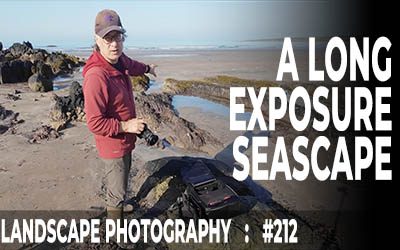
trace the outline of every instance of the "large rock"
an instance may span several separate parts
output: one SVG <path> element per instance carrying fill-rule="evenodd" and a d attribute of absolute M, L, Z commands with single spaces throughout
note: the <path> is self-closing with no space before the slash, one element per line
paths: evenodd
<path fill-rule="evenodd" d="M 46 59 L 46 63 L 50 65 L 55 75 L 66 74 L 70 74 L 74 68 L 81 66 L 83 63 L 78 57 L 72 56 L 58 52 L 54 52 L 49 55 L 48 55 Z"/>
<path fill-rule="evenodd" d="M 24 42 L 22 43 L 14 43 L 10 48 L 3 51 L 0 49 L 0 84 L 5 83 L 26 82 L 32 74 L 37 73 L 42 77 L 51 80 L 57 75 L 64 74 L 68 74 L 72 73 L 74 69 L 85 64 L 80 58 L 59 52 L 54 52 L 50 54 L 45 50 L 41 49 L 33 49 L 31 42 Z"/>
<path fill-rule="evenodd" d="M 14 43 L 9 49 L 11 54 L 16 58 L 21 56 L 24 54 L 28 53 L 32 53 L 33 52 L 33 48 L 31 43 L 29 42 L 23 42 L 22 44 L 20 43 Z"/>
<path fill-rule="evenodd" d="M 34 63 L 38 61 L 45 61 L 47 57 L 49 54 L 46 50 L 40 49 L 34 49 L 32 53 L 30 54 L 27 53 L 20 56 L 19 59 L 24 60 L 28 60 Z"/>
<path fill-rule="evenodd" d="M 37 92 L 45 92 L 52 91 L 53 89 L 53 81 L 44 77 L 37 73 L 34 73 L 28 80 L 28 85 L 32 91 Z"/>
<path fill-rule="evenodd" d="M 54 74 L 52 70 L 51 66 L 45 63 L 41 60 L 37 61 L 36 61 L 32 70 L 34 72 L 32 73 L 37 73 L 43 77 L 49 79 L 50 79 L 54 78 Z"/>
<path fill-rule="evenodd" d="M 65 128 L 69 122 L 73 120 L 80 121 L 85 121 L 84 104 L 84 98 L 82 88 L 78 81 L 74 81 L 70 87 L 69 96 L 58 96 L 54 94 L 53 98 L 55 99 L 55 104 L 50 112 L 51 125 L 54 129 L 58 131 Z"/>
<path fill-rule="evenodd" d="M 216 152 L 223 148 L 223 144 L 208 132 L 199 128 L 193 123 L 181 118 L 172 106 L 172 97 L 167 94 L 151 94 L 147 95 L 143 93 L 135 95 L 136 109 L 138 117 L 145 117 L 150 128 L 156 130 L 161 129 L 169 131 L 170 135 L 173 139 L 171 144 L 178 147 L 190 150 L 204 152 L 212 155 Z"/>
<path fill-rule="evenodd" d="M 15 60 L 10 61 L 0 62 L 0 84 L 5 83 L 9 83 L 26 82 L 32 74 L 32 68 L 33 64 L 29 61 Z"/>
<path fill-rule="evenodd" d="M 13 127 L 15 124 L 23 122 L 23 120 L 18 120 L 18 117 L 19 113 L 16 113 L 11 110 L 6 109 L 2 106 L 0 104 L 0 135 L 4 133 Z"/>

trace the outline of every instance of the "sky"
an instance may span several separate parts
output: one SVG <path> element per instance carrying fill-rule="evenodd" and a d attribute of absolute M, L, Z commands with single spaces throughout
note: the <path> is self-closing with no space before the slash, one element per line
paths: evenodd
<path fill-rule="evenodd" d="M 187 1 L 183 0 L 167 1 L 157 1 L 151 0 L 143 1 L 125 0 L 119 1 L 71 0 L 67 1 L 55 0 L 30 1 L 26 0 L 2 0 L 0 4 L 0 39 L 6 48 L 14 42 L 30 41 L 35 45 L 52 45 L 89 46 L 93 43 L 94 25 L 95 16 L 101 10 L 106 8 L 116 10 L 122 19 L 122 23 L 127 32 L 128 38 L 126 44 L 144 46 L 198 44 L 221 44 L 246 40 L 271 38 L 315 36 L 326 36 L 330 33 L 347 32 L 351 31 L 352 23 L 348 22 L 347 17 L 354 14 L 349 11 L 347 7 L 337 4 L 338 0 L 313 0 L 309 1 L 291 0 L 272 1 L 268 0 L 254 1 L 215 1 L 211 0 L 199 1 Z"/>

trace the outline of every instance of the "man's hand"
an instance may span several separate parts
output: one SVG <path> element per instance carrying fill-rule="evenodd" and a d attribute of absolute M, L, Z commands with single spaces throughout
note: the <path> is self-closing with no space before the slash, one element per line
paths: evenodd
<path fill-rule="evenodd" d="M 144 119 L 140 118 L 134 118 L 127 121 L 121 121 L 120 124 L 120 131 L 127 133 L 131 133 L 140 134 L 144 129 L 145 125 Z"/>
<path fill-rule="evenodd" d="M 152 64 L 151 64 L 149 65 L 150 69 L 148 73 L 154 75 L 152 76 L 157 77 L 156 73 L 155 72 L 155 68 L 159 66 Z"/>

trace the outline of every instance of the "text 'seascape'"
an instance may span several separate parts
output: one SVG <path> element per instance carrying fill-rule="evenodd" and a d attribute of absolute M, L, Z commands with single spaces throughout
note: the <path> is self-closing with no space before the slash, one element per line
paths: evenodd
<path fill-rule="evenodd" d="M 339 113 L 339 87 L 318 86 L 311 94 L 303 86 L 297 86 L 289 93 L 280 87 L 260 87 L 257 95 L 255 87 L 231 87 L 230 92 L 230 129 L 237 131 L 249 131 L 254 130 L 257 123 L 261 131 L 271 131 L 280 130 L 275 126 L 277 120 L 288 119 L 294 130 L 299 131 L 310 131 L 310 126 L 315 131 L 321 132 L 326 131 L 330 126 L 340 132 L 355 131 L 392 131 L 392 122 L 383 118 L 385 114 L 390 114 L 390 104 L 384 102 L 385 98 L 391 98 L 391 86 L 378 86 L 371 91 L 371 86 L 363 87 L 344 87 L 344 113 Z M 293 153 L 294 164 L 290 166 L 284 137 L 277 137 L 274 153 L 270 170 L 259 170 L 259 163 L 267 163 L 269 158 L 266 153 L 259 153 L 259 147 L 268 147 L 268 137 L 253 137 L 251 141 L 246 136 L 240 136 L 233 142 L 233 155 L 235 159 L 244 168 L 240 169 L 235 168 L 232 176 L 238 180 L 246 179 L 250 171 L 250 162 L 252 162 L 252 177 L 257 180 L 274 180 L 278 172 L 283 173 L 287 180 L 305 180 L 311 171 L 319 181 L 336 180 L 339 173 L 344 173 L 347 180 L 362 180 L 362 170 L 368 169 L 375 160 L 375 179 L 380 180 L 392 180 L 392 171 L 384 168 L 390 161 L 390 153 L 384 153 L 384 148 L 391 148 L 391 136 L 378 136 L 372 139 L 364 136 L 354 136 L 353 155 L 349 155 L 348 146 L 346 140 L 350 134 L 345 137 L 329 138 L 319 135 L 311 144 L 306 136 L 299 136 L 295 138 L 289 152 Z M 325 53 L 325 65 L 327 73 L 331 80 L 336 82 L 342 80 L 347 71 L 348 57 L 350 62 L 350 81 L 356 81 L 356 67 L 359 68 L 364 81 L 369 82 L 369 68 L 371 64 L 376 79 L 381 82 L 389 81 L 391 74 L 391 58 L 385 58 L 385 65 L 381 68 L 378 62 L 379 54 L 382 50 L 390 51 L 391 43 L 387 37 L 379 37 L 372 47 L 372 53 L 369 52 L 369 38 L 363 38 L 363 50 L 362 53 L 355 38 L 350 38 L 350 51 L 348 52 L 343 40 L 337 37 L 332 37 L 328 42 Z M 291 75 L 294 83 L 299 80 L 294 54 L 290 38 L 285 38 L 283 45 L 276 81 L 281 81 L 284 73 Z M 309 81 L 324 81 L 324 72 L 315 68 L 315 38 L 309 38 Z M 322 150 L 328 151 L 332 144 L 330 140 L 335 140 L 336 147 L 333 160 L 329 166 L 319 166 L 318 161 Z M 238 98 L 248 97 L 251 101 L 252 109 L 250 121 L 237 120 L 237 114 L 246 112 L 244 104 L 237 102 Z M 334 69 L 331 62 L 332 54 L 336 48 L 339 52 L 342 60 L 338 69 Z M 249 159 L 242 149 L 252 147 L 252 159 Z M 303 113 L 300 117 L 295 113 L 301 102 Z M 301 151 L 311 152 L 308 156 Z M 355 161 L 349 161 L 351 156 Z M 327 105 L 328 99 L 332 102 Z"/>

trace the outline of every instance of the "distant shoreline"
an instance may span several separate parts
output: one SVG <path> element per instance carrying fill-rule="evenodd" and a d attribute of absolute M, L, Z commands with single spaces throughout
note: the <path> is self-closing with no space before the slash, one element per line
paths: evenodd
<path fill-rule="evenodd" d="M 229 42 L 200 42 L 191 44 L 182 42 L 182 44 L 176 43 L 162 43 L 154 42 L 154 44 L 145 42 L 126 41 L 124 45 L 125 49 L 135 51 L 222 51 L 227 50 L 231 51 L 250 50 L 281 50 L 283 43 L 283 38 L 269 38 L 267 39 L 255 39 Z M 93 42 L 66 42 L 62 44 L 61 43 L 45 42 L 38 42 L 32 41 L 33 46 L 36 48 L 48 50 L 52 52 L 60 51 L 64 53 L 83 52 L 88 52 L 92 51 Z M 303 49 L 308 48 L 308 42 L 307 38 L 296 37 L 292 37 L 292 41 L 294 49 Z M 322 37 L 317 39 L 317 48 L 322 46 L 327 42 L 327 38 Z M 13 44 L 5 43 L 3 41 L 3 47 L 6 48 L 11 46 Z"/>

